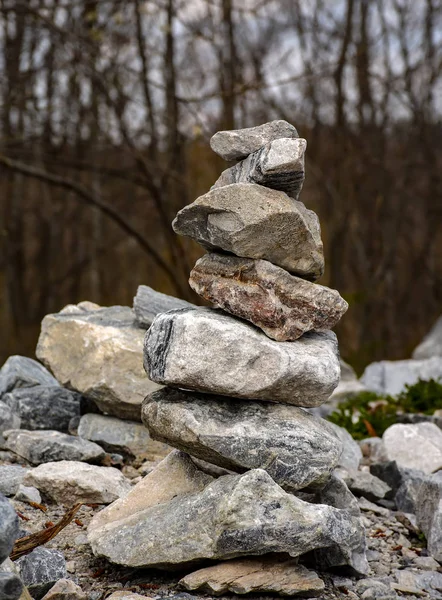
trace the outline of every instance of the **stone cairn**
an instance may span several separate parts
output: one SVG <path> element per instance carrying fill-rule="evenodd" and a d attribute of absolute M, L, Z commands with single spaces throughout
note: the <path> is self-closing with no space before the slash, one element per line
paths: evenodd
<path fill-rule="evenodd" d="M 323 274 L 324 261 L 318 216 L 298 200 L 303 183 L 306 142 L 286 121 L 275 121 L 253 128 L 215 133 L 210 147 L 225 160 L 238 162 L 223 172 L 210 191 L 179 211 L 173 223 L 174 232 L 194 239 L 210 252 L 198 260 L 190 275 L 190 287 L 217 308 L 191 306 L 157 315 L 145 337 L 144 366 L 151 380 L 166 386 L 150 394 L 142 405 L 142 418 L 152 437 L 176 448 L 146 480 L 144 500 L 121 500 L 97 516 L 88 533 L 94 552 L 118 563 L 138 567 L 170 567 L 195 564 L 206 559 L 224 560 L 248 556 L 276 555 L 294 558 L 312 551 L 322 566 L 349 565 L 361 574 L 367 571 L 364 535 L 357 503 L 342 480 L 333 474 L 343 446 L 329 423 L 303 409 L 323 405 L 340 381 L 340 367 L 337 341 L 332 329 L 349 307 L 338 292 L 313 282 Z"/>

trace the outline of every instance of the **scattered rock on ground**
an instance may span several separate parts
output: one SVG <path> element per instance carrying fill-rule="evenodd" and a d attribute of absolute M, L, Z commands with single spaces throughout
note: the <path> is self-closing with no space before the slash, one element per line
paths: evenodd
<path fill-rule="evenodd" d="M 227 161 L 238 160 L 245 158 L 250 154 L 258 150 L 271 141 L 281 138 L 299 138 L 298 133 L 295 127 L 286 121 L 282 120 L 275 120 L 259 126 L 235 130 L 220 131 L 214 134 L 210 141 L 210 145 L 213 151 Z"/>
<path fill-rule="evenodd" d="M 8 358 L 0 370 L 0 399 L 6 393 L 19 388 L 26 388 L 41 385 L 55 386 L 59 385 L 58 381 L 50 374 L 45 367 L 35 360 L 23 356 L 15 355 Z"/>
<path fill-rule="evenodd" d="M 71 580 L 63 578 L 58 581 L 46 594 L 42 600 L 87 600 L 86 594 L 83 593 L 82 589 Z"/>
<path fill-rule="evenodd" d="M 63 554 L 57 550 L 42 547 L 38 547 L 30 553 L 20 558 L 16 562 L 23 582 L 28 589 L 34 599 L 40 600 L 57 581 L 66 577 L 67 573 L 65 560 Z"/>
<path fill-rule="evenodd" d="M 101 461 L 105 457 L 105 452 L 99 445 L 81 438 L 62 433 L 58 431 L 29 431 L 23 429 L 19 430 L 11 430 L 7 433 L 6 444 L 7 448 L 24 458 L 33 464 L 38 465 L 42 463 L 57 461 L 74 461 L 97 462 Z"/>
<path fill-rule="evenodd" d="M 20 485 L 29 469 L 23 467 L 18 465 L 0 465 L 0 493 L 6 496 L 12 496 L 16 494 Z"/>
<path fill-rule="evenodd" d="M 134 567 L 160 567 L 169 568 L 206 559 L 225 559 L 271 552 L 283 552 L 295 557 L 314 549 L 336 545 L 348 564 L 363 574 L 367 571 L 364 532 L 359 520 L 348 513 L 328 506 L 309 504 L 282 490 L 265 471 L 259 469 L 249 471 L 243 475 L 226 475 L 210 483 L 199 493 L 179 496 L 92 531 L 88 536 L 94 553 L 118 564 Z M 266 535 L 258 534 L 265 529 Z"/>
<path fill-rule="evenodd" d="M 43 494 L 56 502 L 72 506 L 75 502 L 108 504 L 126 495 L 132 489 L 129 481 L 116 469 L 112 467 L 101 467 L 74 461 L 60 461 L 43 464 L 29 471 L 24 480 L 24 484 L 34 486 Z"/>
<path fill-rule="evenodd" d="M 39 385 L 31 388 L 21 388 L 4 395 L 3 400 L 21 420 L 21 428 L 31 430 L 50 430 L 67 431 L 70 419 L 80 415 L 80 404 L 81 396 L 77 393 L 58 386 L 47 386 Z M 15 429 L 19 427 L 10 427 Z"/>
<path fill-rule="evenodd" d="M 21 502 L 28 502 L 26 503 L 33 502 L 41 505 L 41 496 L 39 492 L 35 487 L 25 486 L 20 484 L 16 494 L 13 499 Z"/>
<path fill-rule="evenodd" d="M 319 419 L 294 406 L 261 402 L 237 400 L 220 396 L 198 394 L 170 388 L 164 388 L 146 397 L 142 407 L 142 418 L 153 438 L 167 443 L 196 457 L 233 471 L 241 472 L 255 468 L 265 469 L 276 482 L 287 491 L 293 491 L 314 484 L 325 484 L 338 461 L 342 450 L 342 444 L 326 421 Z"/>
<path fill-rule="evenodd" d="M 158 292 L 150 287 L 145 285 L 140 285 L 134 298 L 133 303 L 133 308 L 135 315 L 135 319 L 138 326 L 145 329 L 149 328 L 156 315 L 174 309 L 187 308 L 195 306 L 184 300 Z"/>
<path fill-rule="evenodd" d="M 383 435 L 383 442 L 389 460 L 395 460 L 398 465 L 406 468 L 417 469 L 427 473 L 431 473 L 442 468 L 442 431 L 434 424 L 426 422 L 414 424 L 395 424 L 386 429 Z"/>
<path fill-rule="evenodd" d="M 318 217 L 314 212 L 309 210 L 300 202 L 292 199 L 286 193 L 254 184 L 240 183 L 213 189 L 179 211 L 173 223 L 173 227 L 176 233 L 190 237 L 211 251 L 223 250 L 245 258 L 264 259 L 294 274 L 306 279 L 314 280 L 322 275 L 324 267 L 323 246 L 320 235 L 320 229 Z"/>
<path fill-rule="evenodd" d="M 144 361 L 146 371 L 153 381 L 177 387 L 241 398 L 267 400 L 303 406 L 316 406 L 325 401 L 338 383 L 340 370 L 336 337 L 333 332 L 309 332 L 294 342 L 275 342 L 251 325 L 218 310 L 207 308 L 173 311 L 157 316 L 146 335 Z"/>
<path fill-rule="evenodd" d="M 149 381 L 142 367 L 143 331 L 134 325 L 134 313 L 130 308 L 117 306 L 90 310 L 83 306 L 67 306 L 60 313 L 48 315 L 43 319 L 42 328 L 37 347 L 37 355 L 52 371 L 60 382 L 92 399 L 102 411 L 122 418 L 140 420 L 140 404 L 146 395 L 159 387 Z"/>
<path fill-rule="evenodd" d="M 356 472 L 352 472 L 345 480 L 351 492 L 358 496 L 363 496 L 369 500 L 375 502 L 380 499 L 383 499 L 390 490 L 390 487 L 383 481 L 367 471 L 358 471 Z"/>
<path fill-rule="evenodd" d="M 13 506 L 7 498 L 0 493 L 0 564 L 8 557 L 19 534 L 19 525 L 18 518 Z"/>
<path fill-rule="evenodd" d="M 238 559 L 225 562 L 209 567 L 201 569 L 188 575 L 181 579 L 180 583 L 186 590 L 197 590 L 216 595 L 230 592 L 234 594 L 261 593 L 274 593 L 284 596 L 302 595 L 309 597 L 318 597 L 324 590 L 324 583 L 315 572 L 309 570 L 292 559 L 283 561 L 277 558 L 268 557 L 260 559 Z"/>
<path fill-rule="evenodd" d="M 128 456 L 135 456 L 144 453 L 152 442 L 146 428 L 138 422 L 124 421 L 117 418 L 92 413 L 81 416 L 77 432 L 79 437 L 94 442 L 104 448 L 106 451 L 119 453 Z"/>
<path fill-rule="evenodd" d="M 189 282 L 191 287 L 202 297 L 218 307 L 234 315 L 249 321 L 261 329 L 271 338 L 278 341 L 288 341 L 297 339 L 306 332 L 315 329 L 333 329 L 348 308 L 347 302 L 343 300 L 337 291 L 294 276 L 265 260 L 257 260 L 226 255 L 211 253 L 199 259 L 191 272 Z"/>
<path fill-rule="evenodd" d="M 410 385 L 414 384 L 420 379 L 425 380 L 442 378 L 442 361 L 439 356 L 421 360 L 382 361 L 373 363 L 367 366 L 360 381 L 369 390 L 381 394 L 392 395 L 396 395 L 404 390 L 406 384 Z"/>

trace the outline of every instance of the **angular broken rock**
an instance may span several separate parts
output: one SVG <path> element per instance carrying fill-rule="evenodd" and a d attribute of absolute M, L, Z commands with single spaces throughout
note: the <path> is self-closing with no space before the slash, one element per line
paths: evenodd
<path fill-rule="evenodd" d="M 157 316 L 146 335 L 144 354 L 145 369 L 153 381 L 180 388 L 248 399 L 259 399 L 308 407 L 321 405 L 329 396 L 338 383 L 340 370 L 336 335 L 332 332 L 309 332 L 294 342 L 275 342 L 251 325 L 217 310 L 208 308 L 174 310 Z"/>
<path fill-rule="evenodd" d="M 142 328 L 148 329 L 156 315 L 174 309 L 184 308 L 193 306 L 192 304 L 184 300 L 158 292 L 150 287 L 144 285 L 140 285 L 134 298 L 133 303 L 133 308 L 137 325 Z"/>
<path fill-rule="evenodd" d="M 256 468 L 265 469 L 273 479 L 287 491 L 299 490 L 313 484 L 320 485 L 325 483 L 338 462 L 343 446 L 326 421 L 316 418 L 299 408 L 292 406 L 252 401 L 246 402 L 218 396 L 201 395 L 170 388 L 164 388 L 147 397 L 142 406 L 142 419 L 153 438 L 167 443 L 196 457 L 233 471 L 240 472 Z"/>
<path fill-rule="evenodd" d="M 267 261 L 236 257 L 237 256 L 210 253 L 198 260 L 191 273 L 189 281 L 190 285 L 200 296 L 226 311 L 251 322 L 262 330 L 271 338 L 278 341 L 293 341 L 312 329 L 332 329 L 347 310 L 348 304 L 337 291 L 305 280 L 295 276 Z"/>
<path fill-rule="evenodd" d="M 73 436 L 56 431 L 44 430 L 35 431 L 19 430 L 11 430 L 5 434 L 7 448 L 32 463 L 37 465 L 54 461 L 65 460 L 73 461 L 96 462 L 104 458 L 105 452 L 98 444 Z"/>
<path fill-rule="evenodd" d="M 272 141 L 281 138 L 298 138 L 298 132 L 294 126 L 283 120 L 275 120 L 259 126 L 235 130 L 219 131 L 212 136 L 210 143 L 212 150 L 227 161 L 243 159 L 263 146 Z"/>
<path fill-rule="evenodd" d="M 417 469 L 429 474 L 442 468 L 442 432 L 434 423 L 423 423 L 413 424 L 395 424 L 386 429 L 383 435 L 383 441 L 386 451 L 389 460 L 394 460 L 401 467 L 412 469 Z"/>
<path fill-rule="evenodd" d="M 127 307 L 93 308 L 78 305 L 65 307 L 60 313 L 48 315 L 44 318 L 36 352 L 41 361 L 50 368 L 62 385 L 78 391 L 95 401 L 101 411 L 123 418 L 136 420 L 140 420 L 140 405 L 146 394 L 159 388 L 149 381 L 142 367 L 142 348 L 144 332 L 133 324 L 134 320 L 133 311 Z"/>
<path fill-rule="evenodd" d="M 304 180 L 304 155 L 307 144 L 306 140 L 301 138 L 294 139 L 282 138 L 271 142 L 232 167 L 223 172 L 211 189 L 235 183 L 254 183 L 286 192 L 290 196 L 297 200 L 301 191 Z"/>
<path fill-rule="evenodd" d="M 324 590 L 325 586 L 323 582 L 314 571 L 309 571 L 306 567 L 297 564 L 296 559 L 284 560 L 270 556 L 259 559 L 236 559 L 198 570 L 184 577 L 179 583 L 187 590 L 197 590 L 217 595 L 230 592 L 234 594 L 261 593 L 274 593 L 284 596 L 302 595 L 309 597 L 318 597 Z"/>
<path fill-rule="evenodd" d="M 292 199 L 285 193 L 255 184 L 245 183 L 237 183 L 214 189 L 210 191 L 179 211 L 172 225 L 176 233 L 190 237 L 209 250 L 223 250 L 241 257 L 264 259 L 301 277 L 312 280 L 319 278 L 324 270 L 323 248 L 318 217 L 314 212 L 309 210 L 300 202 Z"/>
<path fill-rule="evenodd" d="M 433 558 L 440 562 L 442 561 L 442 478 L 440 472 L 430 477 L 427 477 L 420 487 L 417 497 L 416 506 L 416 515 L 419 526 L 427 539 L 427 548 Z"/>
<path fill-rule="evenodd" d="M 44 385 L 55 386 L 59 385 L 58 381 L 51 375 L 43 365 L 34 360 L 23 356 L 15 355 L 8 358 L 0 370 L 0 398 L 6 393 L 19 388 L 27 388 L 39 385 Z"/>
<path fill-rule="evenodd" d="M 226 475 L 210 483 L 200 492 L 176 496 L 172 499 L 138 511 L 131 515 L 103 526 L 89 530 L 89 539 L 94 555 L 106 557 L 111 562 L 132 567 L 154 567 L 169 568 L 179 565 L 186 565 L 207 559 L 226 559 L 249 555 L 260 555 L 274 552 L 285 553 L 295 557 L 317 548 L 338 546 L 347 563 L 361 573 L 367 571 L 364 531 L 360 521 L 347 512 L 323 505 L 308 504 L 281 489 L 264 470 L 258 469 L 249 471 L 243 475 Z"/>
<path fill-rule="evenodd" d="M 72 506 L 75 502 L 108 504 L 126 495 L 132 489 L 129 482 L 120 471 L 112 467 L 101 467 L 75 461 L 60 461 L 40 465 L 27 473 L 24 480 L 24 484 L 36 487 L 41 493 L 57 502 Z"/>

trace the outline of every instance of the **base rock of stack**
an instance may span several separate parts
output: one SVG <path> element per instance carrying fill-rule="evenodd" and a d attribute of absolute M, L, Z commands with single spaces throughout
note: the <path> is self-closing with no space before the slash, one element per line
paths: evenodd
<path fill-rule="evenodd" d="M 334 332 L 310 332 L 294 342 L 274 342 L 254 326 L 215 309 L 198 308 L 172 311 L 157 316 L 146 335 L 144 350 L 144 366 L 151 380 L 174 387 L 247 399 L 259 399 L 308 407 L 317 406 L 325 402 L 339 382 L 340 370 L 337 341 Z"/>
<path fill-rule="evenodd" d="M 265 260 L 257 260 L 213 253 L 204 256 L 198 260 L 191 273 L 189 282 L 191 286 L 200 296 L 228 312 L 251 322 L 261 329 L 271 338 L 278 341 L 288 341 L 297 339 L 306 332 L 315 329 L 332 329 L 347 310 L 348 304 L 337 291 L 299 278 Z"/>
<path fill-rule="evenodd" d="M 285 120 L 275 120 L 259 126 L 235 130 L 230 130 L 217 132 L 211 138 L 210 143 L 212 150 L 227 161 L 239 160 L 245 158 L 250 154 L 257 151 L 263 146 L 272 141 L 281 138 L 299 138 L 296 128 Z"/>
<path fill-rule="evenodd" d="M 284 191 L 293 198 L 298 199 L 304 180 L 304 155 L 307 143 L 303 138 L 294 139 L 282 138 L 271 142 L 239 163 L 223 172 L 211 189 L 235 183 L 256 183 L 274 189 Z"/>
<path fill-rule="evenodd" d="M 179 211 L 173 223 L 173 227 L 176 233 L 192 238 L 209 250 L 223 250 L 241 257 L 264 259 L 301 277 L 312 280 L 318 279 L 322 275 L 324 268 L 323 246 L 320 234 L 320 227 L 317 215 L 305 207 L 301 202 L 294 200 L 283 192 L 250 183 L 237 183 L 213 189 Z"/>
<path fill-rule="evenodd" d="M 240 473 L 250 469 L 261 468 L 267 471 L 274 481 L 287 491 L 294 491 L 314 484 L 318 486 L 325 484 L 338 462 L 343 446 L 327 423 L 294 406 L 261 402 L 237 400 L 216 396 L 202 395 L 169 388 L 164 388 L 147 397 L 142 406 L 142 418 L 153 438 L 167 443 L 196 457 L 225 468 Z"/>
<path fill-rule="evenodd" d="M 197 563 L 206 559 L 228 559 L 242 556 L 275 553 L 288 553 L 292 558 L 318 548 L 337 546 L 349 565 L 362 573 L 366 572 L 364 531 L 359 521 L 347 512 L 322 505 L 309 504 L 284 491 L 265 471 L 259 469 L 249 471 L 243 475 L 227 475 L 211 482 L 198 493 L 180 494 L 176 490 L 173 499 L 162 501 L 156 498 L 151 506 L 136 511 L 132 514 L 100 527 L 91 522 L 89 529 L 89 538 L 94 554 L 105 557 L 112 562 L 132 567 L 150 567 L 171 568 Z"/>

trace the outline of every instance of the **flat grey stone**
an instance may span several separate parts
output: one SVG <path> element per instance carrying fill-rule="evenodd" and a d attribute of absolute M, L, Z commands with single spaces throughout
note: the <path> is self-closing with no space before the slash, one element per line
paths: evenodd
<path fill-rule="evenodd" d="M 421 471 L 410 469 L 406 469 L 403 473 L 402 482 L 394 495 L 394 499 L 397 509 L 405 513 L 416 513 L 418 499 L 421 487 L 428 477 Z"/>
<path fill-rule="evenodd" d="M 12 496 L 16 494 L 20 485 L 29 469 L 18 465 L 0 465 L 0 493 L 6 496 Z"/>
<path fill-rule="evenodd" d="M 209 559 L 227 559 L 249 555 L 259 555 L 274 552 L 283 552 L 295 557 L 314 549 L 337 545 L 348 564 L 360 572 L 365 573 L 368 567 L 365 557 L 365 543 L 364 532 L 359 520 L 347 512 L 323 505 L 309 504 L 282 490 L 265 471 L 259 469 L 249 471 L 243 475 L 226 475 L 210 483 L 200 492 L 187 495 L 178 495 L 173 499 L 153 505 L 101 527 L 89 528 L 89 539 L 94 554 L 105 557 L 112 562 L 132 567 L 153 567 L 172 568 L 177 565 L 186 565 Z"/>
<path fill-rule="evenodd" d="M 383 499 L 390 490 L 390 487 L 383 481 L 367 471 L 355 471 L 357 472 L 352 472 L 346 480 L 346 482 L 351 492 L 357 496 L 362 496 L 373 502 Z"/>
<path fill-rule="evenodd" d="M 227 161 L 242 159 L 246 157 L 268 143 L 279 138 L 298 138 L 298 132 L 294 126 L 283 120 L 276 120 L 258 126 L 235 130 L 219 131 L 212 136 L 210 143 L 212 150 Z"/>
<path fill-rule="evenodd" d="M 146 285 L 140 285 L 134 298 L 133 303 L 133 308 L 135 315 L 136 324 L 140 327 L 145 329 L 149 328 L 156 315 L 170 310 L 184 308 L 193 306 L 192 304 L 184 300 L 165 294 L 159 292 Z"/>
<path fill-rule="evenodd" d="M 386 429 L 383 435 L 383 442 L 389 460 L 395 460 L 397 464 L 401 467 L 420 470 L 428 474 L 438 470 L 442 468 L 442 431 L 434 424 L 425 422 L 414 424 L 395 424 Z"/>
<path fill-rule="evenodd" d="M 25 486 L 20 484 L 17 492 L 14 497 L 14 500 L 27 503 L 31 502 L 41 504 L 42 499 L 40 494 L 38 490 L 34 487 L 30 486 Z"/>
<path fill-rule="evenodd" d="M 333 473 L 324 487 L 317 492 L 315 501 L 320 504 L 325 504 L 340 509 L 349 511 L 353 516 L 358 517 L 360 516 L 360 508 L 357 500 L 344 481 L 337 474 Z"/>
<path fill-rule="evenodd" d="M 107 504 L 125 496 L 131 490 L 131 485 L 118 469 L 111 467 L 102 467 L 76 461 L 59 461 L 40 465 L 28 472 L 24 480 L 24 485 L 36 487 L 41 493 L 58 503 L 66 504 L 71 507 L 75 502 Z"/>
<path fill-rule="evenodd" d="M 132 457 L 147 451 L 151 440 L 146 428 L 138 422 L 125 421 L 112 417 L 91 413 L 82 416 L 78 427 L 78 437 L 94 442 L 102 447 L 107 451 L 113 453 L 118 453 Z"/>
<path fill-rule="evenodd" d="M 24 388 L 15 390 L 3 396 L 3 401 L 9 406 L 12 411 L 20 417 L 21 421 L 21 428 L 31 430 L 51 429 L 61 431 L 67 431 L 70 419 L 80 415 L 80 407 L 81 395 L 60 386 L 48 386 L 38 385 L 31 388 Z M 16 429 L 19 427 L 11 427 L 11 429 Z"/>
<path fill-rule="evenodd" d="M 42 431 L 10 430 L 7 434 L 6 447 L 33 464 L 40 464 L 54 461 L 67 460 L 91 462 L 97 462 L 104 458 L 105 454 L 104 450 L 98 444 L 73 436 L 56 431 Z"/>
<path fill-rule="evenodd" d="M 16 429 L 20 428 L 21 422 L 20 418 L 7 404 L 0 400 L 0 438 L 4 431 L 11 429 Z M 7 394 L 2 397 L 3 398 L 7 397 Z"/>
<path fill-rule="evenodd" d="M 19 524 L 18 517 L 12 504 L 3 494 L 0 494 L 0 564 L 6 559 L 7 559 L 19 534 Z"/>
<path fill-rule="evenodd" d="M 20 576 L 34 599 L 40 600 L 51 587 L 59 580 L 67 576 L 66 563 L 63 554 L 58 550 L 41 547 L 38 547 L 30 553 L 18 559 L 16 563 L 20 571 Z"/>
<path fill-rule="evenodd" d="M 15 355 L 8 358 L 0 370 L 0 398 L 6 393 L 15 389 L 32 387 L 36 385 L 59 385 L 58 381 L 53 377 L 45 367 L 35 360 L 23 356 Z"/>
<path fill-rule="evenodd" d="M 427 538 L 427 548 L 433 558 L 440 562 L 442 561 L 442 477 L 440 473 L 425 479 L 419 489 L 416 501 L 416 515 L 419 526 Z"/>
<path fill-rule="evenodd" d="M 152 437 L 197 457 L 224 468 L 241 473 L 248 469 L 263 468 L 285 490 L 292 491 L 315 485 L 325 484 L 338 461 L 342 450 L 342 444 L 327 423 L 294 406 L 261 402 L 237 400 L 218 396 L 202 395 L 169 388 L 164 388 L 147 397 L 142 406 L 142 418 Z"/>
<path fill-rule="evenodd" d="M 275 342 L 253 326 L 209 307 L 168 312 L 157 316 L 146 335 L 144 354 L 144 366 L 151 380 L 174 387 L 248 399 L 260 399 L 302 406 L 316 406 L 322 404 L 329 396 L 338 383 L 340 369 L 336 336 L 331 332 L 309 332 L 294 342 Z"/>
<path fill-rule="evenodd" d="M 265 260 L 257 260 L 221 254 L 210 253 L 198 260 L 190 274 L 189 284 L 196 293 L 216 306 L 234 315 L 249 321 L 264 331 L 268 337 L 278 341 L 292 341 L 311 330 L 332 329 L 346 312 L 348 305 L 337 291 L 305 280 L 295 276 Z"/>
<path fill-rule="evenodd" d="M 395 591 L 391 587 L 391 586 L 376 579 L 372 578 L 362 579 L 356 583 L 356 589 L 360 596 L 364 600 L 396 600 L 398 597 Z"/>
<path fill-rule="evenodd" d="M 424 380 L 435 379 L 437 380 L 442 378 L 442 361 L 440 357 L 433 357 L 428 359 L 418 360 L 383 361 L 373 363 L 367 366 L 360 381 L 369 390 L 381 394 L 397 395 L 405 389 L 405 385 L 411 385 L 416 383 L 420 379 Z"/>
<path fill-rule="evenodd" d="M 283 192 L 270 189 L 256 184 L 238 183 L 214 189 L 210 191 L 179 211 L 172 225 L 176 233 L 190 237 L 210 251 L 223 250 L 245 258 L 264 259 L 294 274 L 306 279 L 315 280 L 322 275 L 324 268 L 323 245 L 321 240 L 319 220 L 316 214 L 305 207 L 301 202 L 294 200 Z"/>
<path fill-rule="evenodd" d="M 126 419 L 140 420 L 140 405 L 146 394 L 159 388 L 149 381 L 142 367 L 142 349 L 144 332 L 134 324 L 134 313 L 130 308 L 115 306 L 109 308 L 91 307 L 82 303 L 77 306 L 69 305 L 59 313 L 46 316 L 43 320 L 37 348 L 37 356 L 51 369 L 62 384 L 83 394 L 94 401 L 101 411 Z"/>
<path fill-rule="evenodd" d="M 306 140 L 299 138 L 295 139 L 281 138 L 267 144 L 237 164 L 223 172 L 211 189 L 235 183 L 254 183 L 278 190 L 284 191 L 293 198 L 298 199 L 305 178 L 304 155 L 307 144 Z"/>
<path fill-rule="evenodd" d="M 412 358 L 418 360 L 427 359 L 433 357 L 442 357 L 442 317 L 441 315 L 428 333 L 423 339 L 421 343 L 413 350 Z"/>

